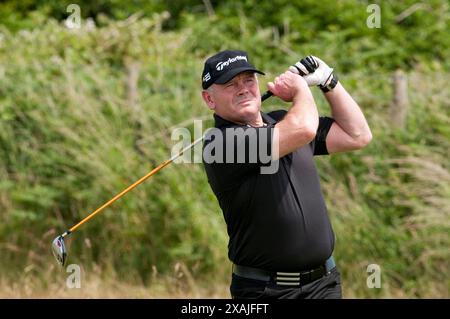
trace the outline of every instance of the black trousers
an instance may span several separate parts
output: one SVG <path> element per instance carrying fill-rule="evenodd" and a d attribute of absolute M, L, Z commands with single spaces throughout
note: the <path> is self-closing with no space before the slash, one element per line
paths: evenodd
<path fill-rule="evenodd" d="M 327 275 L 312 282 L 299 287 L 289 287 L 278 285 L 274 283 L 251 279 L 242 277 L 232 274 L 232 279 L 230 287 L 230 292 L 233 299 L 342 299 L 342 292 L 340 274 L 336 268 L 334 268 L 329 275 Z"/>

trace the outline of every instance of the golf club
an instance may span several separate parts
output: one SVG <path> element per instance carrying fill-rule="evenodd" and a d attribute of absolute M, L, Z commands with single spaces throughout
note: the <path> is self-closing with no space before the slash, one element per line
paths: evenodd
<path fill-rule="evenodd" d="M 181 151 L 162 163 L 140 179 L 128 187 L 101 206 L 94 211 L 78 223 L 66 231 L 62 234 L 56 237 L 52 242 L 52 251 L 58 263 L 62 266 L 64 266 L 67 259 L 67 251 L 64 240 L 65 238 L 76 230 L 81 226 L 114 202 L 127 193 L 142 183 L 153 175 L 172 162 L 186 151 L 190 149 L 201 141 L 205 138 L 202 136 L 186 147 L 181 150 Z M 262 95 L 261 100 L 264 101 L 269 97 L 273 95 L 272 92 L 268 91 Z"/>

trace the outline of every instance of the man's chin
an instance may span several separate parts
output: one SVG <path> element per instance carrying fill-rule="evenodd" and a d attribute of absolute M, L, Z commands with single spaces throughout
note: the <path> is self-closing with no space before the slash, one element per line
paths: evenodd
<path fill-rule="evenodd" d="M 239 113 L 242 118 L 248 119 L 252 119 L 259 114 L 260 110 L 258 106 L 253 105 L 249 105 L 244 107 L 239 110 Z"/>
<path fill-rule="evenodd" d="M 238 107 L 241 108 L 257 110 L 259 110 L 259 105 L 256 101 L 250 100 L 251 101 L 247 101 L 239 103 L 238 102 Z"/>

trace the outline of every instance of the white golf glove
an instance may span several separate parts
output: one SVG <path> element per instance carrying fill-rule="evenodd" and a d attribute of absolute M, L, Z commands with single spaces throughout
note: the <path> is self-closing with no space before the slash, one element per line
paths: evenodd
<path fill-rule="evenodd" d="M 331 90 L 335 87 L 338 82 L 338 77 L 334 74 L 333 69 L 329 67 L 326 63 L 317 57 L 310 55 L 289 67 L 289 70 L 294 73 L 301 75 L 305 79 L 309 86 L 319 86 L 323 92 L 327 92 Z"/>

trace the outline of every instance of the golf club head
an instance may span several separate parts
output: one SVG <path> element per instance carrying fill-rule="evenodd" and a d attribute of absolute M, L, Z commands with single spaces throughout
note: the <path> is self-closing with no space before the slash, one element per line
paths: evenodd
<path fill-rule="evenodd" d="M 53 240 L 52 245 L 52 251 L 58 263 L 62 266 L 64 266 L 65 262 L 66 262 L 67 252 L 66 250 L 63 236 L 60 235 Z"/>

